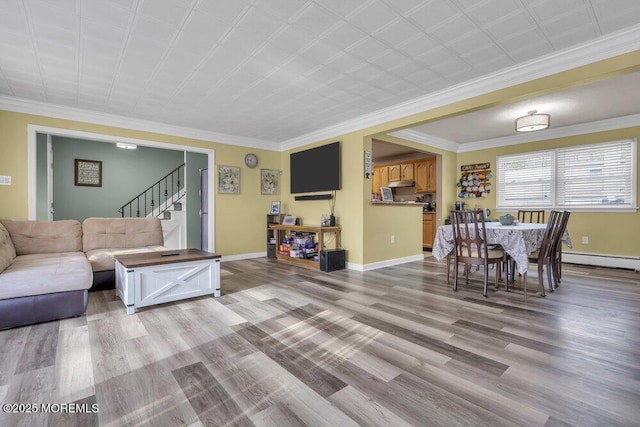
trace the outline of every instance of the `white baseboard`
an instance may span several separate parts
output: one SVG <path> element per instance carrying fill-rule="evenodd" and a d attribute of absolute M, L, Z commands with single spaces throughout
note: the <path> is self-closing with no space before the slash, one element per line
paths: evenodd
<path fill-rule="evenodd" d="M 640 271 L 640 257 L 621 256 L 602 254 L 597 254 L 573 252 L 568 252 L 562 251 L 562 261 L 568 263 L 587 265 L 618 268 L 627 269 L 631 269 L 636 271 Z"/>
<path fill-rule="evenodd" d="M 359 271 L 368 271 L 391 266 L 412 262 L 424 260 L 424 254 L 419 254 L 400 258 L 392 259 L 363 265 L 363 264 L 348 263 L 347 268 Z"/>
<path fill-rule="evenodd" d="M 267 256 L 267 252 L 265 251 L 266 252 L 249 253 L 233 255 L 226 256 L 222 256 L 221 261 L 221 262 L 228 261 L 234 261 L 248 259 L 258 258 Z"/>

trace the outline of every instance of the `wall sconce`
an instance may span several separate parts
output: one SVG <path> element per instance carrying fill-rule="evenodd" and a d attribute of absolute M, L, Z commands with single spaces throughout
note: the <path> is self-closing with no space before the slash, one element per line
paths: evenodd
<path fill-rule="evenodd" d="M 520 117 L 515 120 L 515 127 L 516 131 L 521 132 L 528 132 L 546 129 L 550 126 L 550 114 L 538 114 L 536 109 L 528 112 L 528 115 Z"/>

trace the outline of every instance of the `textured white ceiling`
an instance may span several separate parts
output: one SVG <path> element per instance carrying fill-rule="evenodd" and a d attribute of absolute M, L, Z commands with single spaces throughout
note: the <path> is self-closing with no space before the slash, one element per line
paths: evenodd
<path fill-rule="evenodd" d="M 437 91 L 640 23 L 640 2 L 636 0 L 312 0 L 2 0 L 0 12 L 0 91 L 2 95 L 264 141 L 282 142 Z"/>

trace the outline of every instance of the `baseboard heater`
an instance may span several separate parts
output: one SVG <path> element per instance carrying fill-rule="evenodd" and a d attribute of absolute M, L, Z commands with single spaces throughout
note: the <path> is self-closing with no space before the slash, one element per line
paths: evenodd
<path fill-rule="evenodd" d="M 330 194 L 321 194 L 317 195 L 307 195 L 295 196 L 295 200 L 297 201 L 318 200 L 327 200 L 332 199 L 332 195 Z"/>
<path fill-rule="evenodd" d="M 636 271 L 640 271 L 640 257 L 636 257 L 615 255 L 585 253 L 562 251 L 562 261 L 568 263 L 587 265 L 618 268 L 625 269 L 630 269 Z"/>

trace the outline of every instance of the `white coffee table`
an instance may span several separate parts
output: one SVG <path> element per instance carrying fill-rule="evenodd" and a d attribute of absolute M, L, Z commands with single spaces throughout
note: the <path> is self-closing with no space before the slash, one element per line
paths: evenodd
<path fill-rule="evenodd" d="M 185 249 L 122 255 L 115 255 L 116 294 L 123 302 L 127 309 L 127 314 L 133 314 L 137 308 L 200 296 L 213 294 L 215 298 L 220 296 L 220 255 L 195 249 Z"/>

